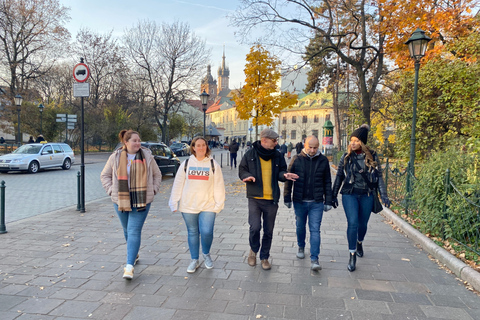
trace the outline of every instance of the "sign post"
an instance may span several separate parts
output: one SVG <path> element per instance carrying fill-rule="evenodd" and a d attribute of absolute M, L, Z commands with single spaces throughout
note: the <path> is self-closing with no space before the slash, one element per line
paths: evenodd
<path fill-rule="evenodd" d="M 90 71 L 88 67 L 84 62 L 84 58 L 80 58 L 80 63 L 75 66 L 73 70 L 73 76 L 77 83 L 74 86 L 74 97 L 81 97 L 81 161 L 80 174 L 81 172 L 80 190 L 81 188 L 80 197 L 80 212 L 83 213 L 85 212 L 85 171 L 84 148 L 84 97 L 89 97 L 89 83 L 83 84 L 88 79 L 90 75 Z M 73 119 L 68 120 L 67 121 L 68 117 L 66 118 L 68 128 L 68 121 L 72 121 Z"/>

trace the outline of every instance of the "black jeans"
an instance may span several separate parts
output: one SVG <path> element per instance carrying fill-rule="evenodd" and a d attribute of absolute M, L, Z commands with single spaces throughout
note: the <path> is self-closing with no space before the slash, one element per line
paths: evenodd
<path fill-rule="evenodd" d="M 255 199 L 249 198 L 248 201 L 249 215 L 249 219 L 248 219 L 250 227 L 249 232 L 249 241 L 251 249 L 256 253 L 260 250 L 260 258 L 261 260 L 268 259 L 271 246 L 276 216 L 278 209 L 278 204 L 274 204 L 272 200 Z M 260 247 L 260 234 L 262 226 L 262 215 L 263 217 L 263 236 L 261 246 L 261 250 Z"/>

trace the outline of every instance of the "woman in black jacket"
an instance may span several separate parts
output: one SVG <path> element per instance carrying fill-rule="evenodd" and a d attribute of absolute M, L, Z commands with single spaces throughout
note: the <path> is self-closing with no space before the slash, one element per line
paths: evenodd
<path fill-rule="evenodd" d="M 335 208 L 338 204 L 337 196 L 340 189 L 342 196 L 342 202 L 348 223 L 347 232 L 347 236 L 349 251 L 349 262 L 347 267 L 350 272 L 356 270 L 356 256 L 363 257 L 363 248 L 362 243 L 366 234 L 368 222 L 373 208 L 374 199 L 377 195 L 375 188 L 378 188 L 382 201 L 387 208 L 391 203 L 388 197 L 384 181 L 382 177 L 382 172 L 378 157 L 375 151 L 366 146 L 368 136 L 369 126 L 365 124 L 353 132 L 351 136 L 347 152 L 341 157 L 333 189 L 333 198 L 332 203 Z"/>

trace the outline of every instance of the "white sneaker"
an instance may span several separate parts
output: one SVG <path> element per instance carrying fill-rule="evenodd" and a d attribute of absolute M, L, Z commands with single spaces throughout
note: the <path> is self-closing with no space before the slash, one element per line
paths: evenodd
<path fill-rule="evenodd" d="M 133 278 L 134 269 L 132 265 L 127 265 L 124 269 L 124 271 L 123 278 L 128 280 L 132 280 Z"/>
<path fill-rule="evenodd" d="M 187 273 L 194 273 L 196 270 L 200 265 L 199 261 L 197 260 L 199 259 L 192 259 L 190 264 L 189 265 L 187 269 Z"/>
<path fill-rule="evenodd" d="M 204 259 L 205 267 L 208 269 L 212 269 L 214 267 L 213 262 L 211 258 L 210 254 L 205 254 L 203 255 Z"/>

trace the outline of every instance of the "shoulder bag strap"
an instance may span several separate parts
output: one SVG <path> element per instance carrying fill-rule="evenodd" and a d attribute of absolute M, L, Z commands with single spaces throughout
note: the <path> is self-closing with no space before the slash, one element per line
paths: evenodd
<path fill-rule="evenodd" d="M 359 171 L 359 172 L 362 176 L 370 189 L 373 190 L 377 188 L 375 185 L 370 182 L 366 174 L 364 169 L 360 167 L 356 159 L 357 158 L 351 157 L 352 160 Z"/>

